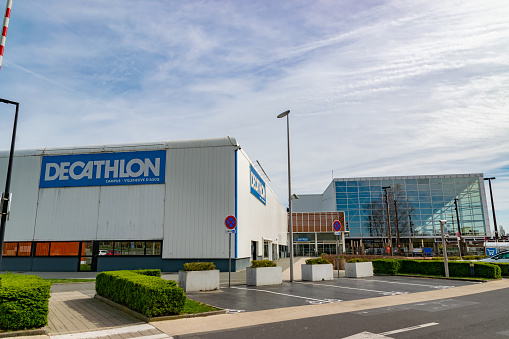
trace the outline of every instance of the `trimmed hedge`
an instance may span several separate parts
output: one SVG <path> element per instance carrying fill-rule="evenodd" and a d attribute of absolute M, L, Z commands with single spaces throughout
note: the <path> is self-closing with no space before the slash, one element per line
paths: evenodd
<path fill-rule="evenodd" d="M 323 258 L 317 258 L 313 259 L 308 259 L 304 262 L 309 265 L 324 264 L 331 264 L 327 259 Z"/>
<path fill-rule="evenodd" d="M 374 274 L 388 274 L 392 275 L 399 274 L 417 274 L 437 276 L 444 276 L 444 261 L 424 260 L 396 259 L 378 259 L 373 261 Z M 490 263 L 476 262 L 474 265 L 474 269 L 475 277 L 494 279 L 501 279 L 501 268 Z M 456 261 L 451 261 L 449 264 L 449 274 L 453 277 L 471 277 L 470 262 Z"/>
<path fill-rule="evenodd" d="M 136 273 L 136 271 L 112 271 L 99 273 L 96 278 L 96 283 L 95 287 L 98 294 L 113 301 L 124 305 L 148 317 L 173 314 L 182 314 L 185 305 L 186 299 L 183 289 L 179 287 L 175 281 L 168 281 L 155 276 Z M 152 273 L 152 270 L 142 270 L 146 273 Z"/>
<path fill-rule="evenodd" d="M 277 266 L 275 262 L 270 260 L 253 260 L 251 263 L 250 267 L 252 268 L 265 267 L 275 267 Z"/>
<path fill-rule="evenodd" d="M 505 277 L 509 276 L 509 263 L 500 263 L 490 262 L 490 264 L 496 265 L 501 268 L 501 276 L 505 276 Z"/>
<path fill-rule="evenodd" d="M 137 270 L 133 270 L 132 272 L 143 275 L 150 276 L 161 277 L 161 270 L 159 269 L 139 269 Z"/>
<path fill-rule="evenodd" d="M 51 283 L 37 276 L 23 275 L 6 273 L 0 276 L 0 329 L 5 330 L 18 330 L 38 328 L 45 326 L 47 324 L 48 308 L 50 293 Z"/>
<path fill-rule="evenodd" d="M 192 262 L 188 263 L 184 263 L 184 271 L 200 271 L 213 270 L 217 267 L 211 262 Z"/>
<path fill-rule="evenodd" d="M 376 259 L 372 261 L 373 269 L 373 273 L 376 274 L 386 274 L 393 275 L 397 274 L 399 270 L 401 265 L 400 260 L 396 259 Z"/>

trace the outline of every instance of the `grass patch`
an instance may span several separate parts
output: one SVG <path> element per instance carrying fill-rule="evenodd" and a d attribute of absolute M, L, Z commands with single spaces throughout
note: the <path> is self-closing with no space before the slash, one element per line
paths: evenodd
<path fill-rule="evenodd" d="M 87 282 L 95 282 L 95 279 L 43 279 L 53 284 L 58 283 L 68 283 Z"/>
<path fill-rule="evenodd" d="M 182 314 L 192 314 L 210 312 L 214 311 L 218 311 L 220 309 L 189 299 L 187 299 L 185 304 L 184 309 Z"/>

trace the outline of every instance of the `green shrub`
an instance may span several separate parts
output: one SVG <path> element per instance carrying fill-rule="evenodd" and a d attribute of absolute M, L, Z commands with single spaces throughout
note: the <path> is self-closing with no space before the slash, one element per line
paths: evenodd
<path fill-rule="evenodd" d="M 509 276 L 509 263 L 497 263 L 491 262 L 489 263 L 497 266 L 501 268 L 501 276 L 505 276 L 505 277 Z"/>
<path fill-rule="evenodd" d="M 124 305 L 149 317 L 172 314 L 181 314 L 184 308 L 186 297 L 182 288 L 179 287 L 175 281 L 167 281 L 155 276 L 150 276 L 138 274 L 134 271 L 112 271 L 99 273 L 96 278 L 96 293 L 113 301 Z"/>
<path fill-rule="evenodd" d="M 476 262 L 478 263 L 474 263 L 474 268 L 475 276 L 478 277 L 486 278 L 491 279 L 500 279 L 501 277 L 501 267 L 492 263 Z M 465 264 L 469 265 L 469 262 Z"/>
<path fill-rule="evenodd" d="M 139 274 L 148 276 L 152 276 L 161 277 L 161 270 L 159 269 L 139 269 L 137 270 L 133 270 L 133 272 Z"/>
<path fill-rule="evenodd" d="M 372 261 L 370 259 L 362 258 L 352 258 L 354 259 L 350 259 L 347 261 L 345 261 L 349 263 L 364 262 L 368 262 Z"/>
<path fill-rule="evenodd" d="M 394 259 L 376 259 L 372 261 L 373 269 L 374 274 L 387 274 L 394 275 L 398 273 L 401 263 L 400 265 L 400 260 Z"/>
<path fill-rule="evenodd" d="M 200 271 L 213 270 L 215 269 L 215 265 L 211 262 L 191 262 L 189 263 L 185 263 L 184 266 L 184 271 Z"/>
<path fill-rule="evenodd" d="M 37 276 L 20 275 L 7 273 L 1 276 L 0 281 L 0 329 L 5 330 L 19 330 L 44 327 L 47 323 L 48 309 L 48 305 L 50 294 L 51 283 Z"/>
<path fill-rule="evenodd" d="M 276 263 L 274 261 L 268 260 L 253 260 L 251 263 L 250 267 L 252 268 L 265 267 L 276 267 Z"/>
<path fill-rule="evenodd" d="M 327 259 L 323 258 L 317 258 L 313 259 L 308 259 L 304 262 L 309 265 L 324 264 L 331 264 Z"/>

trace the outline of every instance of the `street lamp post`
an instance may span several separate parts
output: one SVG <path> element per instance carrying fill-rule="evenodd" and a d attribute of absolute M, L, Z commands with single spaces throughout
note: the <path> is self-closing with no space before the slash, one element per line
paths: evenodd
<path fill-rule="evenodd" d="M 8 104 L 16 105 L 15 114 L 11 143 L 8 165 L 7 175 L 4 194 L 2 194 L 1 203 L 1 211 L 0 234 L 0 271 L 2 268 L 2 262 L 3 250 L 5 231 L 5 226 L 8 212 L 10 196 L 10 185 L 11 181 L 12 167 L 14 151 L 16 134 L 18 115 L 19 108 L 19 104 L 20 103 L 0 98 L 0 102 Z"/>
<path fill-rule="evenodd" d="M 391 188 L 391 186 L 386 186 L 382 187 L 383 191 L 384 189 L 385 195 L 387 214 L 388 232 L 390 256 L 393 256 L 392 241 L 392 236 L 390 220 L 389 206 L 388 199 L 387 189 Z"/>
<path fill-rule="evenodd" d="M 492 211 L 494 224 L 495 237 L 495 241 L 498 241 L 498 231 L 495 213 L 495 210 L 493 197 L 491 184 L 491 180 L 495 180 L 497 178 L 493 177 L 489 177 L 491 178 L 484 178 L 484 180 L 488 180 L 489 182 L 490 194 L 492 207 Z"/>
<path fill-rule="evenodd" d="M 290 148 L 289 125 L 289 117 L 290 109 L 276 116 L 279 118 L 287 117 L 287 137 L 288 159 L 288 196 L 289 212 L 288 210 L 289 216 L 289 234 L 290 264 L 290 282 L 293 282 L 294 275 L 293 269 L 294 261 L 293 240 L 292 217 L 292 201 L 291 180 L 290 157 Z"/>

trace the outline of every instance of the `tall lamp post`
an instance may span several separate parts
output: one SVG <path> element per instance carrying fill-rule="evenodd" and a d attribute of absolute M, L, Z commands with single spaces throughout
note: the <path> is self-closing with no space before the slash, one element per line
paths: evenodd
<path fill-rule="evenodd" d="M 293 270 L 294 262 L 293 238 L 292 219 L 292 201 L 291 180 L 290 157 L 290 149 L 289 126 L 289 117 L 290 109 L 276 116 L 278 118 L 282 118 L 287 117 L 287 137 L 288 159 L 288 193 L 289 215 L 289 234 L 290 264 L 290 282 L 293 282 L 294 274 Z"/>
<path fill-rule="evenodd" d="M 390 216 L 388 198 L 387 189 L 391 188 L 391 186 L 385 186 L 381 188 L 384 190 L 386 203 L 387 214 L 388 230 L 389 246 L 390 252 L 390 256 L 393 256 L 392 241 L 392 236 L 390 220 Z"/>
<path fill-rule="evenodd" d="M 8 165 L 7 175 L 4 194 L 2 194 L 1 201 L 1 211 L 0 234 L 0 271 L 2 268 L 2 261 L 4 240 L 5 230 L 5 226 L 8 212 L 10 196 L 10 186 L 12 170 L 12 166 L 14 151 L 17 125 L 19 106 L 20 103 L 0 98 L 0 102 L 8 104 L 16 105 L 15 114 L 11 143 Z"/>
<path fill-rule="evenodd" d="M 484 180 L 488 180 L 489 182 L 490 193 L 492 208 L 493 219 L 494 223 L 495 237 L 495 241 L 498 241 L 498 231 L 495 213 L 495 210 L 493 197 L 491 184 L 491 180 L 495 180 L 497 178 L 493 177 L 489 177 L 491 178 L 484 178 Z"/>

